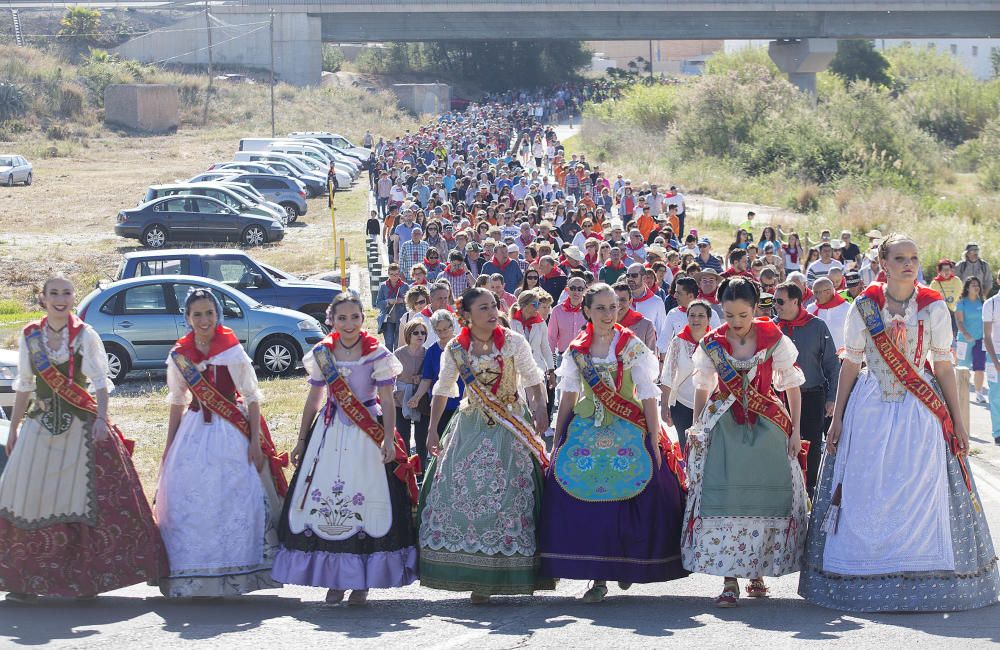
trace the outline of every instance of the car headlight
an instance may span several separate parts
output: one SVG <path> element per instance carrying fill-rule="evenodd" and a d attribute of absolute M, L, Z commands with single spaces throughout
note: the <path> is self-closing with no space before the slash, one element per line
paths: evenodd
<path fill-rule="evenodd" d="M 320 325 L 314 318 L 309 318 L 298 322 L 297 326 L 299 330 L 306 331 L 321 331 Z"/>
<path fill-rule="evenodd" d="M 5 380 L 12 380 L 16 378 L 17 370 L 16 366 L 0 366 L 0 379 Z"/>

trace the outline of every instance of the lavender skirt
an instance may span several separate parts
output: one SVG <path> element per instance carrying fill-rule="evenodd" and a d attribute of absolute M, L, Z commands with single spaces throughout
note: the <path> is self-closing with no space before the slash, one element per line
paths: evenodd
<path fill-rule="evenodd" d="M 567 493 L 558 482 L 550 468 L 546 475 L 539 526 L 539 546 L 541 558 L 541 576 L 587 580 L 612 580 L 634 583 L 662 582 L 685 577 L 690 573 L 682 568 L 680 549 L 684 503 L 678 480 L 664 462 L 641 493 L 628 500 L 603 503 L 581 501 Z M 648 439 L 645 446 L 653 454 Z"/>

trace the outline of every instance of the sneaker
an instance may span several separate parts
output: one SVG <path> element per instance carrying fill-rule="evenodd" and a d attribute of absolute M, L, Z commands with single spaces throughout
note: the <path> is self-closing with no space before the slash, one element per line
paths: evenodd
<path fill-rule="evenodd" d="M 974 395 L 974 402 L 977 404 L 986 404 L 987 400 L 986 396 L 982 393 L 976 392 Z"/>

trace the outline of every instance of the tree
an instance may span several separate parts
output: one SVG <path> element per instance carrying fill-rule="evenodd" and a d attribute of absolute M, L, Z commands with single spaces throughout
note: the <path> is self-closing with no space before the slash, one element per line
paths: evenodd
<path fill-rule="evenodd" d="M 881 53 L 875 50 L 871 41 L 865 40 L 840 40 L 838 44 L 838 50 L 830 65 L 831 71 L 849 82 L 864 80 L 878 86 L 890 86 L 891 80 L 887 73 L 890 64 Z"/>

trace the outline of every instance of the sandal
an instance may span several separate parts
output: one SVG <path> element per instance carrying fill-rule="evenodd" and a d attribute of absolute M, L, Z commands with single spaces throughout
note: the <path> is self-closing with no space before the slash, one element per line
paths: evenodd
<path fill-rule="evenodd" d="M 715 599 L 715 606 L 722 608 L 733 608 L 738 605 L 739 591 L 738 581 L 734 580 L 730 581 L 724 581 L 724 591 Z"/>
<path fill-rule="evenodd" d="M 35 594 L 16 592 L 11 592 L 6 595 L 4 601 L 19 604 L 35 604 L 39 600 L 39 596 Z"/>
<path fill-rule="evenodd" d="M 470 600 L 471 604 L 479 605 L 488 604 L 490 601 L 490 594 L 481 594 L 476 592 L 472 592 L 470 596 Z"/>
<path fill-rule="evenodd" d="M 583 602 L 590 603 L 599 603 L 604 600 L 608 592 L 607 584 L 601 583 L 597 583 L 595 582 L 585 593 L 582 598 Z"/>
<path fill-rule="evenodd" d="M 749 597 L 756 598 L 767 598 L 769 594 L 769 590 L 765 585 L 763 579 L 759 578 L 750 581 L 746 588 L 747 594 Z"/>
<path fill-rule="evenodd" d="M 348 606 L 361 606 L 367 604 L 368 589 L 363 590 L 352 590 L 348 602 Z"/>
<path fill-rule="evenodd" d="M 326 604 L 338 604 L 342 601 L 344 597 L 346 592 L 343 590 L 329 589 L 326 595 L 325 600 Z"/>

